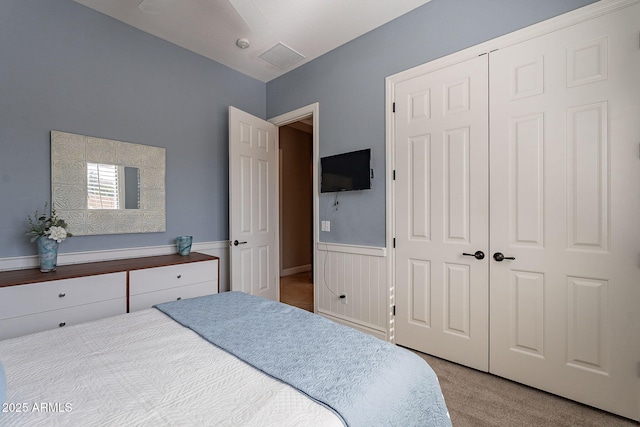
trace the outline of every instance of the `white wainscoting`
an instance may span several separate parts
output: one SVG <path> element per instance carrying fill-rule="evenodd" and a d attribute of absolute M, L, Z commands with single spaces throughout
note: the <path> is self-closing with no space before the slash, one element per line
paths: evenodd
<path fill-rule="evenodd" d="M 390 340 L 389 326 L 391 305 L 386 254 L 386 248 L 360 246 L 326 243 L 317 243 L 317 250 L 315 276 L 315 312 L 337 322 L 366 332 L 385 340 Z M 340 294 L 347 294 L 346 304 L 341 303 Z"/>

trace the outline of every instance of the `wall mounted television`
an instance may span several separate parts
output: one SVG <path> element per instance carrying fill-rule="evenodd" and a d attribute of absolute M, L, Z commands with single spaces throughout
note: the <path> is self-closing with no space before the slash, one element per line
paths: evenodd
<path fill-rule="evenodd" d="M 321 158 L 321 193 L 343 191 L 363 190 L 371 188 L 371 184 L 372 172 L 370 164 L 371 160 L 371 149 L 366 149 L 355 151 Z"/>

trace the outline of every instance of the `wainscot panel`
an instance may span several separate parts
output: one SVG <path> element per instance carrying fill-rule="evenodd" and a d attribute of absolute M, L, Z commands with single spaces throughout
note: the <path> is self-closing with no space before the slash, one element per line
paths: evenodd
<path fill-rule="evenodd" d="M 317 250 L 314 286 L 315 290 L 315 313 L 387 340 L 391 339 L 389 326 L 391 305 L 389 297 L 387 270 L 386 248 L 325 243 L 317 243 Z M 339 297 L 346 294 L 345 298 Z"/>

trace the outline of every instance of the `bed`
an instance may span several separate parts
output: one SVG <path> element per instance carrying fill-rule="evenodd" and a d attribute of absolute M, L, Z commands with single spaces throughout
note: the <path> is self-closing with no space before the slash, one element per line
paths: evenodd
<path fill-rule="evenodd" d="M 162 304 L 154 308 L 51 331 L 0 341 L 0 360 L 6 373 L 6 395 L 0 414 L 0 426 L 98 425 L 291 426 L 427 425 L 447 426 L 451 424 L 436 376 L 426 362 L 411 352 L 300 309 L 238 292 L 224 293 Z"/>

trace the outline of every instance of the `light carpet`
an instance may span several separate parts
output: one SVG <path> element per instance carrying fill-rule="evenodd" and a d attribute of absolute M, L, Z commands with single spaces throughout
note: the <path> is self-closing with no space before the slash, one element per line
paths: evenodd
<path fill-rule="evenodd" d="M 566 399 L 486 373 L 414 351 L 429 363 L 438 376 L 454 427 L 472 427 L 485 426 L 506 427 L 533 426 L 574 427 L 638 427 L 639 423 Z"/>

